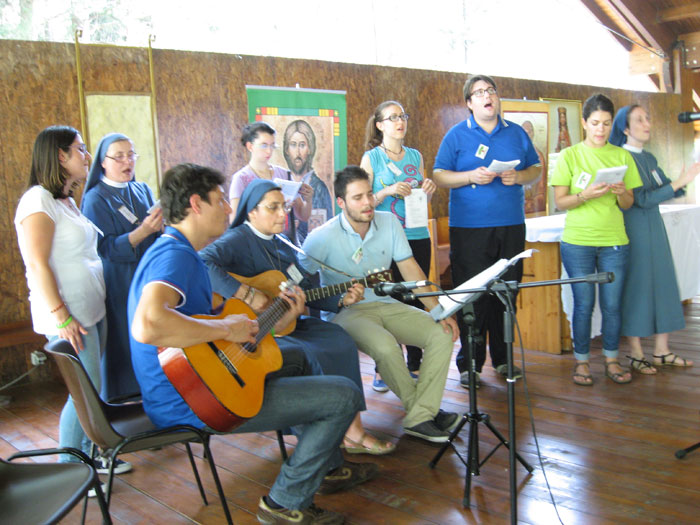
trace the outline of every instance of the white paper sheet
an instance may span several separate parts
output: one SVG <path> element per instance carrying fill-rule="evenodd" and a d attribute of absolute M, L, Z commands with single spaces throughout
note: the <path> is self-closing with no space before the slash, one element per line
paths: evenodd
<path fill-rule="evenodd" d="M 289 204 L 295 200 L 297 196 L 302 183 L 297 181 L 281 179 L 282 178 L 276 178 L 272 180 L 276 184 L 281 187 L 286 203 Z"/>
<path fill-rule="evenodd" d="M 507 269 L 521 259 L 530 257 L 538 250 L 528 249 L 518 254 L 509 260 L 505 259 L 501 259 L 485 270 L 456 287 L 455 290 L 462 290 L 479 288 L 484 287 L 504 273 Z M 437 321 L 447 318 L 465 305 L 479 297 L 480 293 L 464 293 L 466 294 L 443 295 L 438 298 L 439 305 L 430 311 L 432 318 Z"/>
<path fill-rule="evenodd" d="M 405 206 L 405 228 L 428 227 L 428 221 L 427 194 L 421 189 L 413 189 L 410 194 L 404 198 Z"/>
<path fill-rule="evenodd" d="M 520 160 L 516 160 L 506 161 L 493 160 L 487 168 L 488 170 L 493 172 L 500 173 L 513 169 L 520 163 Z"/>

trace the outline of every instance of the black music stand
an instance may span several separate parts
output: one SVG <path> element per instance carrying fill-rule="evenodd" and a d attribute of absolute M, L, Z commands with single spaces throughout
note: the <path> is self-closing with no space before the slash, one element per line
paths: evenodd
<path fill-rule="evenodd" d="M 469 355 L 470 387 L 470 411 L 463 416 L 462 420 L 429 464 L 433 469 L 448 447 L 452 448 L 467 468 L 463 503 L 465 507 L 469 505 L 469 495 L 472 475 L 479 475 L 479 469 L 501 445 L 505 445 L 509 452 L 509 475 L 511 514 L 511 523 L 515 525 L 517 521 L 517 493 L 515 469 L 517 460 L 531 473 L 533 469 L 516 451 L 514 396 L 513 361 L 512 349 L 515 314 L 514 297 L 520 288 L 580 283 L 602 284 L 614 281 L 614 272 L 603 272 L 582 277 L 555 280 L 520 283 L 513 281 L 505 282 L 496 278 L 483 287 L 416 294 L 408 292 L 402 295 L 402 300 L 411 300 L 422 297 L 435 296 L 467 295 L 466 301 L 460 303 L 462 307 L 484 293 L 490 293 L 498 297 L 505 306 L 504 319 L 504 340 L 507 350 L 507 376 L 509 439 L 506 441 L 490 422 L 488 415 L 477 411 L 474 379 L 473 348 L 468 348 Z M 478 434 L 476 428 L 479 422 L 483 422 L 501 442 L 480 462 L 478 458 Z M 470 422 L 470 431 L 467 462 L 463 459 L 452 443 L 466 422 Z M 450 316 L 459 308 L 446 308 L 438 307 L 430 312 L 437 322 Z M 473 333 L 467 333 L 472 339 L 468 346 L 473 346 Z M 508 261 L 508 266 L 515 261 Z M 499 275 L 505 272 L 506 267 Z"/>

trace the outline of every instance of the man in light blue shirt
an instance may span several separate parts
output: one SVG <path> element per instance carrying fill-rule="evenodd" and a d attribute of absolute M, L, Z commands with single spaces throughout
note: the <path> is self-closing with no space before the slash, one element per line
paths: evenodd
<path fill-rule="evenodd" d="M 351 335 L 360 349 L 375 360 L 378 371 L 391 390 L 400 398 L 406 411 L 403 424 L 406 433 L 433 442 L 445 442 L 460 419 L 457 414 L 443 411 L 439 408 L 445 384 L 454 342 L 460 333 L 452 317 L 436 324 L 428 313 L 402 303 L 390 297 L 380 297 L 358 283 L 353 286 L 338 304 L 342 310 L 331 319 Z M 425 280 L 426 276 L 414 259 L 403 229 L 397 219 L 389 212 L 375 212 L 373 194 L 368 174 L 361 167 L 349 166 L 336 173 L 334 184 L 336 199 L 343 212 L 310 233 L 302 246 L 307 256 L 301 256 L 301 263 L 311 272 L 321 267 L 319 261 L 340 271 L 321 268 L 321 282 L 324 286 L 348 281 L 350 277 L 359 278 L 383 268 L 387 268 L 395 261 L 404 280 Z M 417 383 L 411 378 L 404 362 L 401 344 L 413 345 L 425 349 Z M 428 310 L 438 305 L 434 297 L 421 298 Z M 427 287 L 416 291 L 430 291 Z"/>

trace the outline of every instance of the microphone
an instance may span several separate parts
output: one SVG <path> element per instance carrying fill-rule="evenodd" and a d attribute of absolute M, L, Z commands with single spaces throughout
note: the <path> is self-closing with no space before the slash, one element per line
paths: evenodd
<path fill-rule="evenodd" d="M 602 272 L 600 273 L 592 274 L 585 276 L 586 283 L 598 284 L 602 284 L 609 283 L 613 282 L 615 278 L 615 274 L 612 272 Z"/>
<path fill-rule="evenodd" d="M 397 294 L 401 294 L 409 290 L 430 285 L 430 281 L 426 280 L 422 280 L 420 281 L 411 281 L 395 283 L 387 282 L 377 284 L 372 288 L 376 296 L 393 296 Z"/>
<path fill-rule="evenodd" d="M 700 120 L 700 112 L 682 112 L 678 114 L 678 121 L 681 123 L 687 123 L 692 122 L 698 120 Z"/>

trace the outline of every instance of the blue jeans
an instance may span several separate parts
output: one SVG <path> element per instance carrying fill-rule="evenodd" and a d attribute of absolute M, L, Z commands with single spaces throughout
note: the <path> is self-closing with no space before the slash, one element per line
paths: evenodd
<path fill-rule="evenodd" d="M 621 300 L 629 252 L 629 245 L 602 247 L 577 245 L 561 242 L 560 246 L 562 261 L 570 278 L 581 277 L 597 272 L 613 272 L 615 276 L 614 282 L 599 285 L 599 300 L 602 316 L 603 354 L 608 358 L 617 358 L 621 325 Z M 575 359 L 588 362 L 590 351 L 591 318 L 595 301 L 595 285 L 590 283 L 577 283 L 571 285 L 574 298 L 573 323 L 573 338 Z"/>
<path fill-rule="evenodd" d="M 293 453 L 282 466 L 269 494 L 275 502 L 289 509 L 306 509 L 313 501 L 313 497 L 327 473 L 343 464 L 343 457 L 339 447 L 345 433 L 363 402 L 363 396 L 357 385 L 349 378 L 338 376 L 275 377 L 266 381 L 262 408 L 258 414 L 236 429 L 235 433 L 270 431 L 293 426 L 299 440 Z"/>
<path fill-rule="evenodd" d="M 99 395 L 101 386 L 100 365 L 100 359 L 106 340 L 106 324 L 104 318 L 95 325 L 87 328 L 88 334 L 82 336 L 84 348 L 78 356 Z M 61 413 L 59 423 L 59 447 L 71 447 L 76 448 L 90 455 L 91 442 L 83 430 L 78 419 L 71 395 L 69 395 Z M 59 461 L 64 462 L 79 461 L 73 456 L 64 454 Z M 47 336 L 49 341 L 56 340 L 58 336 Z"/>

